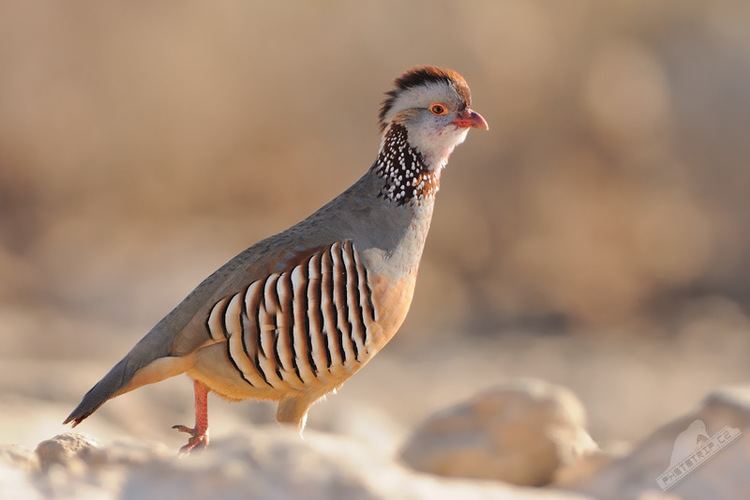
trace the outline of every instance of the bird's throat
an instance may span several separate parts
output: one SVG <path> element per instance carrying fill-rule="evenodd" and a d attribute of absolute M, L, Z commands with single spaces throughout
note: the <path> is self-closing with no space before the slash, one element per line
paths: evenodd
<path fill-rule="evenodd" d="M 401 205 L 417 205 L 432 200 L 439 189 L 439 169 L 435 170 L 430 168 L 425 162 L 422 154 L 409 144 L 407 129 L 401 124 L 391 124 L 385 134 L 379 154 L 371 170 L 376 176 L 383 179 L 384 184 L 377 197 Z"/>

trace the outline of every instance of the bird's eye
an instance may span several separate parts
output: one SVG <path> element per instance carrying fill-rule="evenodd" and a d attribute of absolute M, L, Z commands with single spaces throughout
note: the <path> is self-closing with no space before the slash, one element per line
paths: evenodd
<path fill-rule="evenodd" d="M 432 113 L 436 115 L 443 115 L 447 113 L 447 109 L 445 105 L 439 103 L 435 103 L 430 105 L 429 110 Z"/>

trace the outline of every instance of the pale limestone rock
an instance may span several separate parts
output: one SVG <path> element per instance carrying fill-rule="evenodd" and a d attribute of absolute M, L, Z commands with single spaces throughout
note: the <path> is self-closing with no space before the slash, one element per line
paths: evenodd
<path fill-rule="evenodd" d="M 217 440 L 205 451 L 183 458 L 147 443 L 121 442 L 101 446 L 82 436 L 71 433 L 57 436 L 39 445 L 38 454 L 45 466 L 34 473 L 24 473 L 0 463 L 0 486 L 8 486 L 16 498 L 53 498 L 57 500 L 176 498 L 187 500 L 210 498 L 236 499 L 259 498 L 266 500 L 287 499 L 328 500 L 333 498 L 398 500 L 405 499 L 453 500 L 458 498 L 496 500 L 590 500 L 578 493 L 519 488 L 496 482 L 447 479 L 413 472 L 357 440 L 308 430 L 302 440 L 295 431 L 275 426 L 252 428 L 243 433 Z"/>
<path fill-rule="evenodd" d="M 40 442 L 35 451 L 41 468 L 46 470 L 55 464 L 65 467 L 68 467 L 81 461 L 91 461 L 97 453 L 99 449 L 99 444 L 92 437 L 77 433 L 69 432 L 54 437 L 54 438 Z"/>
<path fill-rule="evenodd" d="M 491 389 L 466 402 L 449 408 L 434 415 L 421 425 L 407 442 L 402 452 L 402 459 L 414 469 L 444 476 L 503 480 L 514 484 L 540 486 L 550 482 L 558 468 L 572 463 L 598 448 L 585 429 L 585 415 L 581 404 L 568 389 L 533 380 L 517 380 Z"/>
<path fill-rule="evenodd" d="M 32 500 L 42 499 L 42 496 L 32 484 L 30 475 L 21 468 L 15 467 L 10 463 L 0 460 L 0 498 Z"/>
<path fill-rule="evenodd" d="M 685 439 L 690 437 L 690 428 L 705 428 L 709 439 L 726 427 L 739 430 L 741 436 L 716 452 L 712 457 L 690 472 L 668 490 L 669 498 L 678 498 L 684 500 L 732 500 L 748 498 L 750 486 L 750 386 L 719 389 L 710 394 L 705 400 L 701 408 L 691 414 L 667 424 L 642 441 L 630 454 L 609 464 L 589 477 L 582 479 L 571 488 L 598 498 L 618 500 L 653 498 L 662 498 L 663 493 L 656 479 L 669 468 L 673 453 L 678 457 L 691 453 L 690 449 L 682 450 Z M 705 438 L 699 433 L 693 437 L 698 447 L 705 442 Z"/>
<path fill-rule="evenodd" d="M 560 468 L 555 472 L 553 484 L 557 487 L 564 487 L 577 484 L 581 481 L 594 475 L 615 460 L 625 455 L 625 452 L 606 450 L 597 450 L 582 457 L 581 459 Z"/>
<path fill-rule="evenodd" d="M 30 471 L 36 469 L 38 466 L 38 462 L 35 453 L 28 449 L 17 445 L 0 445 L 0 463 L 1 463 L 13 468 Z"/>

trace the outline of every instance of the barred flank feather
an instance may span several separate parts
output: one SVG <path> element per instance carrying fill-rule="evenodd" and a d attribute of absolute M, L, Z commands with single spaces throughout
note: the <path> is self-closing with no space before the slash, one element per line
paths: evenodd
<path fill-rule="evenodd" d="M 246 383 L 255 388 L 281 390 L 300 389 L 324 383 L 333 376 L 344 373 L 351 373 L 364 361 L 370 346 L 369 327 L 376 319 L 367 272 L 350 241 L 335 243 L 327 249 L 310 257 L 286 273 L 275 273 L 254 282 L 236 294 L 218 301 L 211 310 L 206 324 L 213 340 L 226 340 L 228 360 Z"/>

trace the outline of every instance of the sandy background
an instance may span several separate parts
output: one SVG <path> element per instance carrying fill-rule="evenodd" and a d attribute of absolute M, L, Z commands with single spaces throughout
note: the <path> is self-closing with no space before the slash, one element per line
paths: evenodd
<path fill-rule="evenodd" d="M 410 428 L 431 412 L 513 376 L 540 377 L 572 388 L 589 411 L 591 435 L 600 443 L 637 440 L 658 425 L 690 410 L 714 386 L 749 380 L 750 184 L 749 154 L 750 9 L 745 1 L 511 1 L 495 2 L 149 2 L 109 4 L 98 2 L 2 2 L 0 11 L 0 441 L 31 445 L 63 429 L 59 424 L 83 394 L 138 339 L 205 276 L 248 245 L 299 220 L 344 189 L 372 163 L 378 144 L 376 110 L 393 77 L 414 64 L 440 64 L 462 71 L 473 89 L 475 105 L 492 126 L 489 134 L 474 133 L 454 155 L 444 178 L 411 314 L 395 341 L 336 396 L 312 409 L 310 427 L 361 436 L 386 449 L 396 449 Z M 110 402 L 80 428 L 105 439 L 122 434 L 160 440 L 175 448 L 184 440 L 168 426 L 192 421 L 191 385 L 181 377 Z M 212 437 L 271 419 L 273 409 L 260 403 L 233 404 L 211 400 Z"/>

